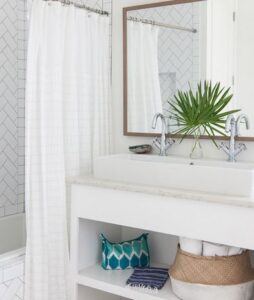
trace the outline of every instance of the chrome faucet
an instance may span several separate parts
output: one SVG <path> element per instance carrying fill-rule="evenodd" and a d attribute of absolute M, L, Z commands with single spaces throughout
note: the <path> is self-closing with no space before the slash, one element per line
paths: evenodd
<path fill-rule="evenodd" d="M 244 120 L 245 125 L 247 130 L 251 129 L 250 128 L 250 124 L 248 116 L 246 114 L 242 114 L 237 118 L 236 131 L 237 136 L 240 136 L 240 127 L 241 123 L 243 123 L 242 121 Z"/>
<path fill-rule="evenodd" d="M 167 140 L 166 135 L 168 132 L 166 122 L 164 115 L 160 113 L 156 113 L 153 119 L 152 126 L 153 129 L 156 129 L 158 119 L 160 118 L 161 119 L 162 127 L 161 136 L 160 138 L 156 138 L 153 140 L 153 144 L 154 144 L 156 148 L 160 150 L 160 156 L 166 156 L 168 150 L 175 142 L 174 140 L 170 138 L 168 139 Z"/>
<path fill-rule="evenodd" d="M 227 119 L 225 127 L 225 132 L 230 133 L 230 137 L 229 146 L 225 145 L 225 143 L 222 143 L 219 147 L 219 149 L 222 149 L 228 156 L 228 161 L 230 162 L 234 162 L 236 161 L 236 157 L 243 151 L 247 150 L 247 148 L 245 144 L 241 143 L 237 145 L 235 139 L 236 137 L 240 135 L 240 125 L 243 119 L 247 128 L 245 129 L 249 129 L 249 120 L 247 116 L 248 115 L 242 114 L 237 118 L 233 115 L 229 115 Z"/>

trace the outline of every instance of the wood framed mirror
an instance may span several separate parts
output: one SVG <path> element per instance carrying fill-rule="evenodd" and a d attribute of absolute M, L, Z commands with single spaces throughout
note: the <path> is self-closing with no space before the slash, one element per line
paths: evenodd
<path fill-rule="evenodd" d="M 123 74 L 124 86 L 124 136 L 144 136 L 153 137 L 160 134 L 160 128 L 152 129 L 152 119 L 155 113 L 167 111 L 168 101 L 173 98 L 178 90 L 186 91 L 191 86 L 194 90 L 199 81 L 210 80 L 214 82 L 219 82 L 226 87 L 231 87 L 231 91 L 234 95 L 231 108 L 238 108 L 248 115 L 251 123 L 254 118 L 254 103 L 251 99 L 254 92 L 254 68 L 254 61 L 251 55 L 254 51 L 254 41 L 250 41 L 249 35 L 244 29 L 247 25 L 253 24 L 254 4 L 248 9 L 238 0 L 238 4 L 233 0 L 222 1 L 218 0 L 174 0 L 123 8 L 123 44 L 124 70 Z M 242 134 L 237 140 L 254 141 L 254 130 L 245 130 L 243 126 Z M 168 132 L 174 132 L 175 128 L 168 120 Z M 224 136 L 217 136 L 216 139 L 229 139 Z M 207 139 L 207 135 L 201 137 Z M 242 55 L 247 52 L 248 56 Z M 249 64 L 253 67 L 249 69 Z"/>

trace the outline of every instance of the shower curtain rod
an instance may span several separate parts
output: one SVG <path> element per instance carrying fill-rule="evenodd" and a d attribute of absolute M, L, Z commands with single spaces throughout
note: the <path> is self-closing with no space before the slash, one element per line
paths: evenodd
<path fill-rule="evenodd" d="M 64 5 L 73 5 L 74 7 L 84 9 L 91 12 L 97 13 L 103 15 L 109 16 L 110 13 L 106 11 L 98 9 L 92 8 L 86 5 L 80 4 L 78 4 L 72 1 L 66 0 L 44 0 L 42 1 L 51 2 L 59 2 L 63 4 Z"/>
<path fill-rule="evenodd" d="M 185 31 L 193 33 L 197 33 L 197 29 L 192 28 L 188 28 L 180 26 L 158 22 L 151 20 L 147 19 L 143 19 L 134 17 L 129 17 L 126 19 L 132 21 L 136 22 L 140 22 L 146 24 L 150 24 L 156 26 L 168 28 L 178 30 Z"/>

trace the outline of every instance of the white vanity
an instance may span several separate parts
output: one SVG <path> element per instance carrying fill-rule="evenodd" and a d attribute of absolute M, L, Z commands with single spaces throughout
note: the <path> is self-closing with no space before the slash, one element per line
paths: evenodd
<path fill-rule="evenodd" d="M 99 233 L 104 233 L 110 240 L 117 241 L 135 238 L 140 232 L 150 232 L 149 240 L 152 264 L 167 266 L 173 263 L 177 248 L 178 236 L 202 240 L 254 250 L 254 200 L 250 191 L 252 186 L 253 166 L 248 164 L 231 165 L 217 162 L 205 162 L 188 165 L 186 160 L 179 158 L 165 158 L 154 156 L 117 155 L 98 159 L 95 165 L 95 177 L 77 178 L 72 179 L 71 197 L 72 214 L 71 219 L 71 254 L 72 276 L 72 300 L 87 299 L 91 300 L 138 299 L 142 300 L 157 299 L 177 299 L 172 293 L 169 280 L 164 289 L 156 293 L 126 287 L 126 280 L 133 271 L 105 271 L 100 267 L 101 253 L 101 244 L 99 238 Z M 194 185 L 196 178 L 194 172 L 200 172 L 201 176 L 196 182 L 202 191 L 188 191 L 187 186 L 182 190 L 174 186 L 168 189 L 165 183 L 175 183 L 173 175 L 187 183 L 187 174 Z M 204 191 L 210 172 L 212 174 L 210 179 L 212 183 L 221 181 L 221 187 L 228 186 L 232 189 L 222 191 L 224 195 Z M 234 187 L 239 184 L 238 189 L 243 192 L 246 196 L 233 196 Z M 202 182 L 202 168 L 204 168 L 204 175 L 208 177 Z M 188 175 L 187 167 L 192 168 L 192 176 Z M 241 181 L 241 176 L 247 176 L 249 180 Z M 227 177 L 231 185 L 226 185 Z M 242 185 L 246 181 L 249 186 Z"/>

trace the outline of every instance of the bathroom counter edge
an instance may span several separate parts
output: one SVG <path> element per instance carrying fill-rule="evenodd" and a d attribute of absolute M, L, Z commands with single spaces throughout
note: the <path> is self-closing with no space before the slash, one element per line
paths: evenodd
<path fill-rule="evenodd" d="M 254 199 L 246 197 L 232 196 L 217 194 L 212 194 L 195 191 L 174 189 L 170 188 L 162 188 L 157 186 L 153 186 L 139 185 L 131 183 L 125 183 L 118 181 L 113 181 L 101 179 L 97 178 L 93 176 L 80 176 L 76 177 L 67 177 L 67 183 L 71 185 L 74 184 L 91 186 L 101 188 L 116 190 L 148 194 L 153 195 L 161 196 L 171 198 L 188 200 L 206 202 L 219 203 L 217 204 L 238 206 L 250 208 L 254 208 Z"/>

